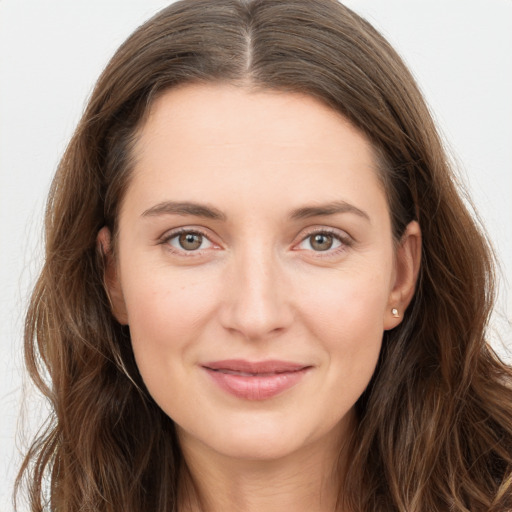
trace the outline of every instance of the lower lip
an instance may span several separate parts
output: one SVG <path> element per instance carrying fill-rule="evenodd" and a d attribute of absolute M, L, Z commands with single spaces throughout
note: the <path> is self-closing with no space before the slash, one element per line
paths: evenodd
<path fill-rule="evenodd" d="M 269 399 L 280 394 L 298 384 L 310 368 L 308 367 L 300 370 L 281 373 L 249 376 L 222 372 L 203 367 L 220 388 L 229 393 L 239 398 L 256 401 Z"/>

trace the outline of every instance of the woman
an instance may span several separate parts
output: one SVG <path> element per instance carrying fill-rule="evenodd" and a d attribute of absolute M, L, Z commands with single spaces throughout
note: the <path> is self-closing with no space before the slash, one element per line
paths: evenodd
<path fill-rule="evenodd" d="M 490 250 L 459 196 L 435 127 L 412 77 L 389 44 L 363 20 L 334 0 L 185 1 L 164 10 L 128 38 L 104 71 L 55 177 L 48 204 L 46 261 L 27 316 L 26 359 L 33 377 L 51 401 L 56 415 L 47 430 L 34 444 L 21 471 L 29 477 L 32 509 L 118 511 L 306 510 L 311 511 L 506 511 L 512 506 L 512 371 L 496 357 L 483 338 L 493 299 L 493 268 Z M 52 380 L 48 385 L 41 374 L 43 362 Z"/>

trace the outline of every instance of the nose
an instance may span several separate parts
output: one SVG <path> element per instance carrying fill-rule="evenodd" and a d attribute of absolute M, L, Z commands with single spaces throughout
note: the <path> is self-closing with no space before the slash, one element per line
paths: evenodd
<path fill-rule="evenodd" d="M 237 333 L 247 340 L 263 340 L 283 332 L 293 323 L 293 310 L 291 306 L 291 292 L 288 279 L 277 257 L 273 254 L 271 248 L 259 249 L 251 248 L 234 257 L 226 279 L 221 316 L 221 321 L 224 327 L 233 333 Z"/>

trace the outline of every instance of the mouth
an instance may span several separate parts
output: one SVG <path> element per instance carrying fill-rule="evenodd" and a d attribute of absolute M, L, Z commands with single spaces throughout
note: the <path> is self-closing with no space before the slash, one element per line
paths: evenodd
<path fill-rule="evenodd" d="M 224 391 L 239 398 L 247 400 L 266 400 L 278 395 L 298 384 L 313 366 L 284 361 L 272 360 L 257 362 L 251 362 L 243 360 L 225 360 L 205 363 L 202 367 L 217 385 Z"/>

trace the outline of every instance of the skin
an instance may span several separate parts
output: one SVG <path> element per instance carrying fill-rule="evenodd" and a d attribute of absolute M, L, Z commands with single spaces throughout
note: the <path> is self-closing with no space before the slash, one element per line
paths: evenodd
<path fill-rule="evenodd" d="M 146 386 L 157 403 L 175 422 L 187 465 L 182 487 L 182 510 L 235 511 L 333 511 L 346 457 L 344 447 L 355 425 L 354 406 L 374 372 L 384 331 L 398 325 L 413 294 L 420 261 L 420 229 L 413 221 L 399 242 L 392 239 L 388 206 L 369 141 L 343 117 L 307 95 L 270 91 L 256 92 L 244 87 L 213 84 L 180 86 L 157 98 L 142 128 L 134 152 L 136 168 L 121 206 L 115 256 L 110 253 L 110 233 L 103 227 L 97 239 L 109 256 L 106 280 L 117 320 L 129 325 L 135 357 Z M 292 388 L 266 400 L 247 400 L 231 395 L 219 387 L 201 367 L 205 362 L 235 358 L 251 361 L 278 359 L 311 366 L 303 378 Z M 172 212 L 168 201 L 194 203 L 217 209 L 223 218 L 207 218 L 197 211 Z M 289 216 L 298 209 L 334 203 L 345 205 L 338 213 L 310 211 L 311 216 Z M 194 251 L 175 232 L 178 227 L 203 234 L 191 239 L 201 245 Z M 391 308 L 397 308 L 400 316 L 394 318 Z"/>

